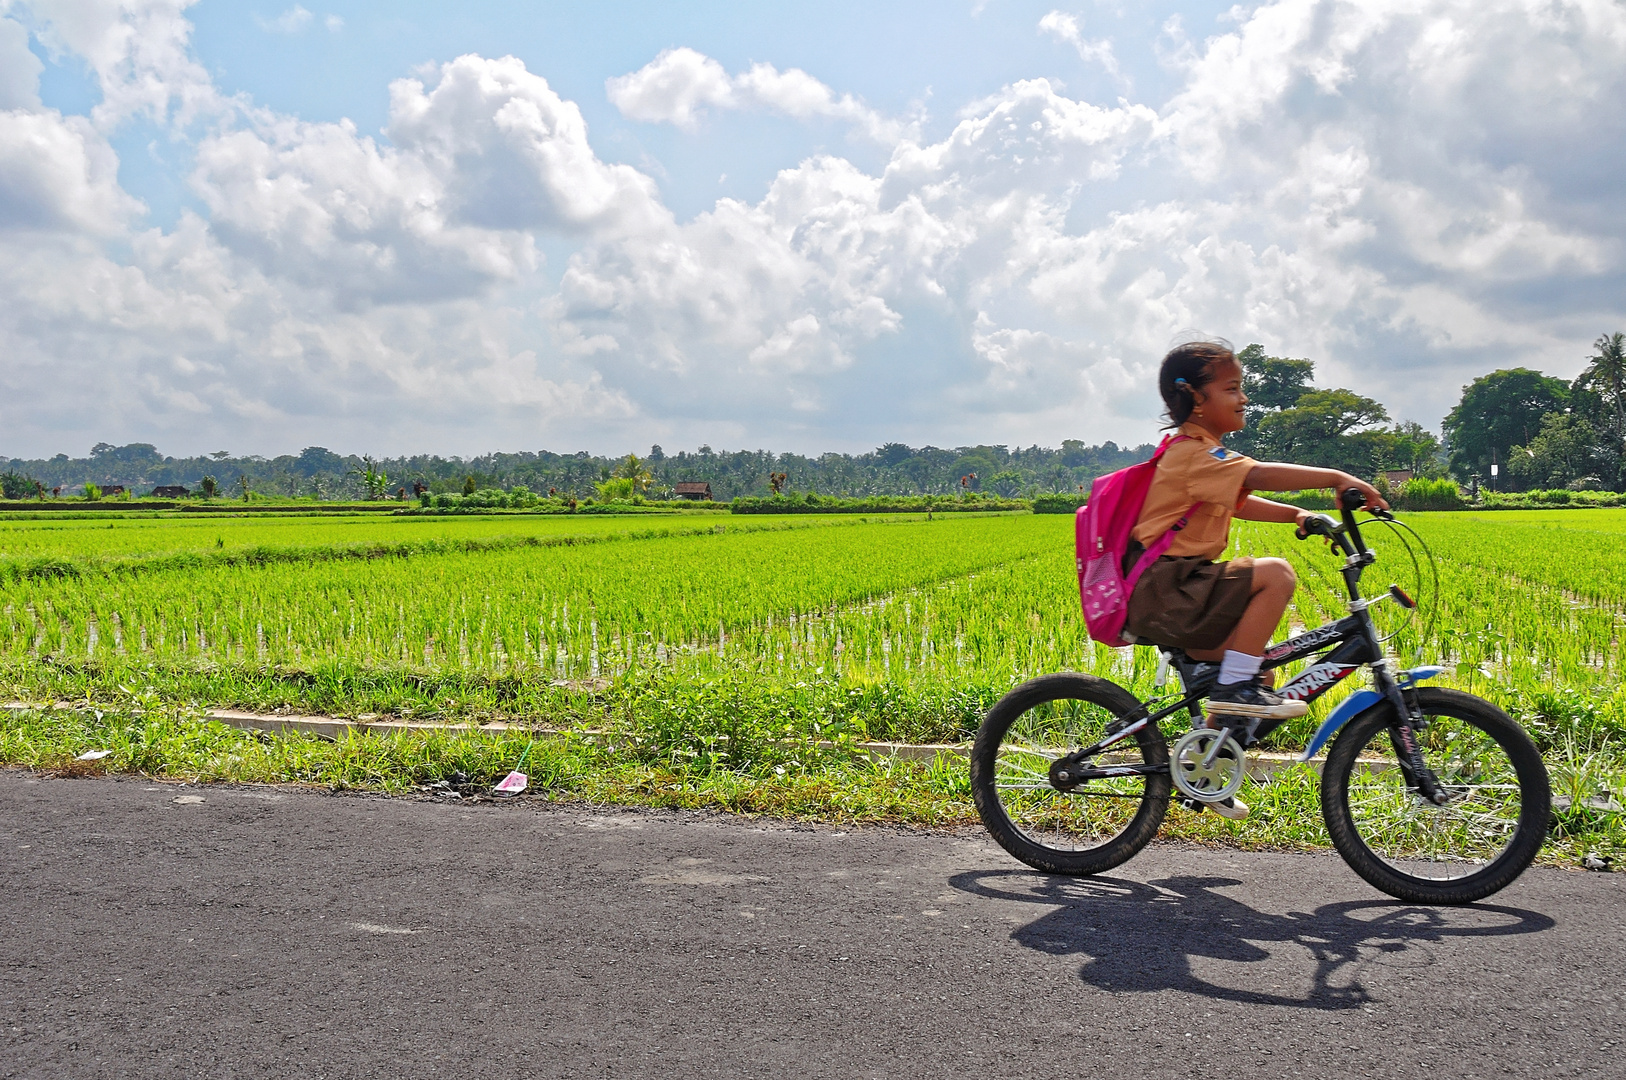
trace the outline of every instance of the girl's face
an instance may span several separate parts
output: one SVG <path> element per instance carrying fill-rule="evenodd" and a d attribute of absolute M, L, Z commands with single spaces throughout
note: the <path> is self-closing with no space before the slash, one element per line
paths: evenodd
<path fill-rule="evenodd" d="M 1195 406 L 1191 419 L 1218 437 L 1245 428 L 1245 407 L 1249 400 L 1242 389 L 1243 375 L 1239 362 L 1232 360 L 1214 365 L 1214 378 L 1194 394 Z"/>

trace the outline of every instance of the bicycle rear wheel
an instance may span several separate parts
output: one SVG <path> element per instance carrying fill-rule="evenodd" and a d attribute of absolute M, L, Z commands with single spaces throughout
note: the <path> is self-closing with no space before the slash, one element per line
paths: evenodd
<path fill-rule="evenodd" d="M 1417 733 L 1423 756 L 1450 800 L 1441 806 L 1425 800 L 1406 785 L 1390 735 L 1393 710 L 1386 702 L 1351 720 L 1327 757 L 1321 791 L 1323 815 L 1332 841 L 1351 868 L 1376 888 L 1406 901 L 1437 904 L 1465 904 L 1493 894 L 1515 880 L 1532 862 L 1545 838 L 1550 810 L 1550 786 L 1539 752 L 1524 730 L 1501 710 L 1485 700 L 1457 691 L 1428 687 L 1415 692 L 1428 726 Z"/>
<path fill-rule="evenodd" d="M 973 799 L 986 829 L 1007 852 L 1026 864 L 1049 873 L 1084 875 L 1102 872 L 1128 860 L 1154 837 L 1167 809 L 1171 789 L 1166 742 L 1154 723 L 1100 755 L 1095 764 L 1143 764 L 1162 768 L 1153 774 L 1094 779 L 1063 792 L 1050 783 L 1049 767 L 1057 758 L 1096 742 L 1110 724 L 1136 710 L 1140 704 L 1126 689 L 1090 675 L 1063 673 L 1038 677 L 1013 689 L 990 710 L 980 727 L 972 749 L 971 775 Z"/>

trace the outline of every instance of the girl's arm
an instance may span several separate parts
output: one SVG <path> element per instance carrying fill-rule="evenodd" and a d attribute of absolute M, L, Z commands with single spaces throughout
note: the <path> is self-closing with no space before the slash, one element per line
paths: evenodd
<path fill-rule="evenodd" d="M 1351 487 L 1357 488 L 1366 497 L 1366 509 L 1388 509 L 1388 505 L 1371 484 L 1338 470 L 1281 463 L 1256 463 L 1249 471 L 1243 486 L 1250 490 L 1283 491 L 1330 488 L 1336 493 Z M 1293 520 L 1289 519 L 1269 518 L 1259 520 Z"/>
<path fill-rule="evenodd" d="M 1283 523 L 1300 523 L 1303 518 L 1310 516 L 1312 512 L 1289 505 L 1250 495 L 1235 513 L 1233 517 L 1253 521 Z"/>

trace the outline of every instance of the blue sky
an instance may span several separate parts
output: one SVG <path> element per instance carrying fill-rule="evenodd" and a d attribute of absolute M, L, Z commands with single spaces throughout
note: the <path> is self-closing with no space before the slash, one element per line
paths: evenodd
<path fill-rule="evenodd" d="M 1158 42 L 1171 15 L 1199 33 L 1219 28 L 1230 4 L 1089 6 L 1088 27 L 1096 38 L 1109 31 L 1134 43 L 1119 59 L 1131 81 L 1117 80 L 1065 42 L 1036 30 L 1052 2 L 946 6 L 940 3 L 632 4 L 554 4 L 538 10 L 491 4 L 304 5 L 256 7 L 205 1 L 187 9 L 195 51 L 222 92 L 309 121 L 353 120 L 362 132 L 382 136 L 388 120 L 388 83 L 427 64 L 467 53 L 516 56 L 582 109 L 601 158 L 651 168 L 669 205 L 684 218 L 709 208 L 721 196 L 759 200 L 777 171 L 814 153 L 837 152 L 876 172 L 887 163 L 886 147 L 849 138 L 841 125 L 726 114 L 692 133 L 625 120 L 604 94 L 605 79 L 636 70 L 664 49 L 690 46 L 734 70 L 762 60 L 801 69 L 891 115 L 925 114 L 924 131 L 939 138 L 952 128 L 960 106 L 995 93 L 1012 82 L 1041 75 L 1090 100 L 1111 101 L 1132 86 L 1141 96 L 1166 97 L 1179 80 L 1158 61 Z M 118 136 L 123 186 L 148 203 L 151 224 L 171 225 L 182 205 L 194 205 L 184 185 L 185 147 L 169 147 L 161 125 L 136 123 Z M 33 51 L 47 64 L 41 94 L 45 104 L 70 112 L 87 112 L 100 98 L 94 73 L 73 55 L 56 57 L 36 39 Z"/>
<path fill-rule="evenodd" d="M 244 5 L 176 0 L 0 2 L 1 455 L 83 453 L 94 441 L 151 441 L 174 453 L 219 449 L 276 454 L 317 442 L 346 452 L 625 449 L 696 446 L 859 451 L 893 439 L 940 445 L 1148 439 L 1158 424 L 1151 372 L 1172 338 L 1193 329 L 1317 360 L 1323 384 L 1350 386 L 1433 428 L 1473 376 L 1517 363 L 1574 375 L 1597 335 L 1622 326 L 1621 98 L 1626 12 L 1611 1 L 1209 4 L 904 4 Z"/>

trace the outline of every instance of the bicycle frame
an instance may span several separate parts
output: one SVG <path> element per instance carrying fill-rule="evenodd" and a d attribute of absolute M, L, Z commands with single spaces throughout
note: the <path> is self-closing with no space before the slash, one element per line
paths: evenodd
<path fill-rule="evenodd" d="M 1342 573 L 1349 596 L 1349 615 L 1274 645 L 1264 653 L 1262 667 L 1267 671 L 1324 652 L 1320 658 L 1275 692 L 1286 698 L 1312 702 L 1364 665 L 1372 669 L 1374 689 L 1354 693 L 1321 725 L 1300 760 L 1309 761 L 1349 719 L 1386 700 L 1399 720 L 1391 726 L 1391 741 L 1408 783 L 1430 801 L 1441 802 L 1444 795 L 1421 757 L 1414 732 L 1423 722 L 1414 700 L 1408 702 L 1406 693 L 1420 680 L 1439 674 L 1440 668 L 1420 668 L 1397 675 L 1384 652 L 1368 608 L 1389 599 L 1409 604 L 1396 586 L 1377 598 L 1363 598 L 1359 586 L 1363 570 L 1376 561 L 1361 536 L 1354 512 L 1365 500 L 1353 488 L 1341 495 L 1342 527 L 1323 517 L 1310 520 L 1307 535 L 1325 535 L 1345 557 Z M 1136 712 L 1112 725 L 1097 743 L 1063 756 L 1052 766 L 1051 775 L 1057 776 L 1057 765 L 1066 768 L 1069 789 L 1089 780 L 1168 771 L 1168 765 L 1110 765 L 1072 769 L 1146 727 L 1186 709 L 1197 724 L 1206 722 L 1198 703 L 1211 692 L 1218 667 L 1194 662 L 1181 650 L 1163 649 L 1164 661 L 1178 670 L 1185 693 L 1179 700 L 1150 712 L 1148 707 L 1160 699 L 1147 699 Z M 1247 748 L 1266 736 L 1285 721 L 1246 722 L 1238 718 L 1226 727 Z"/>

